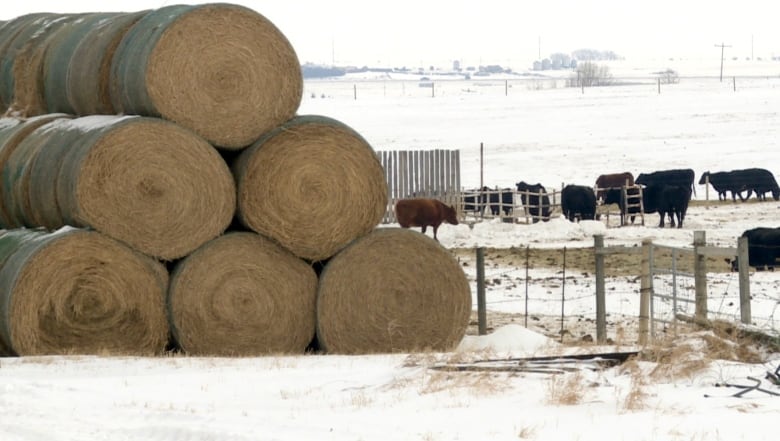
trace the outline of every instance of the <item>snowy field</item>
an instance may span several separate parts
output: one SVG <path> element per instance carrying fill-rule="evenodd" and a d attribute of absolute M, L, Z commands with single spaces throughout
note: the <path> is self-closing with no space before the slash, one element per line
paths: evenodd
<path fill-rule="evenodd" d="M 280 356 L 235 359 L 215 358 L 32 357 L 0 359 L 0 441 L 33 440 L 423 440 L 775 440 L 780 397 L 754 390 L 739 398 L 731 397 L 739 388 L 715 387 L 721 383 L 749 384 L 748 375 L 761 379 L 780 364 L 780 353 L 758 352 L 754 358 L 732 361 L 711 357 L 712 331 L 693 332 L 673 345 L 648 347 L 657 356 L 595 371 L 585 362 L 564 373 L 441 371 L 436 366 L 489 358 L 559 355 L 565 352 L 636 351 L 636 340 L 630 336 L 639 307 L 636 283 L 624 277 L 606 281 L 616 294 L 608 302 L 608 310 L 627 321 L 625 337 L 617 324 L 610 327 L 612 346 L 562 346 L 539 328 L 505 325 L 486 336 L 468 335 L 456 352 L 444 354 L 407 354 L 360 356 Z M 455 80 L 435 86 L 436 96 L 411 81 L 364 79 L 307 82 L 300 114 L 322 114 L 341 120 L 361 133 L 378 150 L 461 149 L 462 184 L 468 188 L 479 186 L 479 144 L 485 145 L 485 186 L 511 187 L 520 179 L 558 189 L 562 183 L 593 185 L 598 174 L 628 171 L 637 173 L 672 168 L 694 168 L 697 178 L 704 172 L 761 166 L 779 174 L 780 65 L 774 73 L 760 72 L 765 77 L 737 78 L 737 91 L 729 81 L 682 79 L 679 84 L 662 86 L 660 95 L 654 82 L 596 89 L 536 88 L 529 82 L 496 80 L 494 84 Z M 708 244 L 732 247 L 743 230 L 756 226 L 780 226 L 780 201 L 704 205 L 706 190 L 700 185 L 683 229 L 656 228 L 657 215 L 649 216 L 647 226 L 619 227 L 596 221 L 573 224 L 561 219 L 529 226 L 488 221 L 474 225 L 442 226 L 438 234 L 442 245 L 464 256 L 471 248 L 581 248 L 593 246 L 593 234 L 604 234 L 606 245 L 638 245 L 644 239 L 672 246 L 691 246 L 694 230 L 706 231 Z M 780 272 L 751 273 L 752 308 L 763 329 L 774 329 L 774 310 L 780 297 Z M 488 309 L 523 317 L 525 286 L 504 284 L 488 286 Z M 566 315 L 592 317 L 594 284 L 587 281 L 566 286 L 566 297 L 587 299 L 566 304 Z M 732 273 L 717 273 L 712 293 L 726 293 L 712 300 L 711 311 L 739 317 L 730 305 L 737 281 Z M 559 298 L 558 270 L 541 268 L 534 273 L 528 296 Z M 503 264 L 488 271 L 525 278 L 516 266 Z M 559 314 L 561 303 L 550 301 L 539 314 Z M 721 342 L 733 354 L 745 348 L 736 340 Z M 762 388 L 779 393 L 780 388 L 763 380 Z M 473 282 L 473 263 L 463 267 Z"/>

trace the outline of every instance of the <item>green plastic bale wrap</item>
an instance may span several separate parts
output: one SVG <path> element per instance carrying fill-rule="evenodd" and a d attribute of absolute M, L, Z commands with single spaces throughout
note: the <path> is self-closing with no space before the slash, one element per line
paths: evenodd
<path fill-rule="evenodd" d="M 84 135 L 63 155 L 44 156 L 43 160 L 61 162 L 58 174 L 45 182 L 56 184 L 57 205 L 66 225 L 91 227 L 125 243 L 151 256 L 166 260 L 181 258 L 224 232 L 232 220 L 235 212 L 235 185 L 229 168 L 216 149 L 193 132 L 171 122 L 150 117 L 94 115 L 73 119 L 63 126 L 84 130 Z"/>
<path fill-rule="evenodd" d="M 62 14 L 42 13 L 35 13 L 21 16 L 7 22 L 0 31 L 0 103 L 3 114 L 12 105 L 14 98 L 15 81 L 13 71 L 16 57 L 18 53 L 30 40 L 37 32 L 46 27 L 52 22 L 61 18 Z"/>
<path fill-rule="evenodd" d="M 0 230 L 0 269 L 4 266 L 8 257 L 12 255 L 25 241 L 38 236 L 40 233 L 36 231 L 24 229 L 16 229 L 14 230 Z M 14 355 L 11 349 L 6 343 L 4 338 L 0 334 L 0 357 Z M 0 312 L 5 310 L 3 303 L 0 300 Z"/>
<path fill-rule="evenodd" d="M 70 119 L 71 116 L 63 114 L 48 114 L 27 119 L 13 118 L 0 118 L 0 177 L 2 184 L 0 188 L 0 228 L 16 228 L 24 225 L 20 208 L 13 196 L 15 178 L 19 170 L 15 169 L 9 162 L 21 143 L 32 133 L 40 127 L 58 119 Z"/>
<path fill-rule="evenodd" d="M 162 117 L 191 129 L 215 145 L 230 150 L 240 149 L 252 143 L 262 135 L 295 115 L 302 99 L 303 83 L 301 67 L 293 47 L 279 29 L 261 14 L 243 6 L 220 3 L 199 5 L 178 5 L 168 6 L 149 12 L 130 29 L 117 47 L 111 70 L 111 99 L 116 112 Z"/>
<path fill-rule="evenodd" d="M 43 66 L 45 55 L 51 41 L 56 38 L 62 29 L 66 28 L 76 21 L 82 18 L 85 14 L 63 14 L 54 19 L 46 21 L 40 26 L 18 50 L 14 56 L 12 72 L 14 78 L 13 97 L 10 107 L 11 112 L 15 112 L 20 115 L 27 116 L 41 115 L 47 113 L 47 108 L 44 98 L 44 70 Z"/>
<path fill-rule="evenodd" d="M 30 231 L 10 239 L 10 251 L 0 267 L 0 339 L 5 347 L 17 355 L 91 354 L 98 355 L 152 355 L 162 353 L 168 341 L 169 331 L 165 310 L 165 293 L 169 276 L 161 263 L 95 231 L 66 228 L 53 233 Z M 0 250 L 4 250 L 7 234 L 0 238 Z"/>
<path fill-rule="evenodd" d="M 68 109 L 61 110 L 79 115 L 112 114 L 120 113 L 112 106 L 110 94 L 110 77 L 111 65 L 115 51 L 121 40 L 130 28 L 149 11 L 110 14 L 107 18 L 95 22 L 88 28 L 83 28 L 83 34 L 79 35 L 78 41 L 71 41 L 76 46 L 65 49 L 65 53 L 70 53 L 69 58 L 65 63 L 46 71 L 52 73 L 52 80 L 57 82 L 57 86 L 52 86 L 55 93 L 60 94 L 56 100 L 56 106 L 67 105 Z M 65 86 L 59 86 L 63 78 L 62 73 L 56 74 L 54 69 L 65 69 Z M 53 105 L 50 101 L 49 111 L 54 111 Z M 62 92 L 68 98 L 63 102 Z"/>
<path fill-rule="evenodd" d="M 296 117 L 266 135 L 242 152 L 231 166 L 238 186 L 237 214 L 240 221 L 245 227 L 276 240 L 296 255 L 311 261 L 325 260 L 355 239 L 371 231 L 381 220 L 387 205 L 387 186 L 383 169 L 373 149 L 364 138 L 348 126 L 332 118 L 315 115 L 305 115 Z"/>
<path fill-rule="evenodd" d="M 468 279 L 457 261 L 450 252 L 433 239 L 415 231 L 397 228 L 380 228 L 359 239 L 330 259 L 320 275 L 317 304 L 317 336 L 320 346 L 329 353 L 355 354 L 453 350 L 464 336 L 470 319 L 472 303 Z"/>
<path fill-rule="evenodd" d="M 311 266 L 271 240 L 250 232 L 231 232 L 209 242 L 177 263 L 172 273 L 168 296 L 168 307 L 170 324 L 174 338 L 186 353 L 192 355 L 245 356 L 286 353 L 302 354 L 315 335 L 315 302 L 317 287 L 317 277 Z"/>
<path fill-rule="evenodd" d="M 95 61 L 82 58 L 73 63 L 74 55 L 78 46 L 84 39 L 87 34 L 102 23 L 109 22 L 121 14 L 115 13 L 90 13 L 62 27 L 56 34 L 51 37 L 43 59 L 43 88 L 46 107 L 49 113 L 60 112 L 74 114 L 76 113 L 68 98 L 68 84 L 69 80 L 78 82 L 92 87 L 97 78 L 80 75 L 74 78 L 71 74 L 71 63 L 83 66 L 87 65 L 91 67 Z"/>

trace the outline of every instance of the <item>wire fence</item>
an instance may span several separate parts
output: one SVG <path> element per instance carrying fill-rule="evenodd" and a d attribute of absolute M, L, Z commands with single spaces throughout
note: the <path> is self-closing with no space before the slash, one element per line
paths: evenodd
<path fill-rule="evenodd" d="M 304 85 L 304 99 L 349 99 L 353 100 L 391 98 L 431 98 L 451 96 L 465 97 L 472 96 L 508 96 L 521 95 L 544 90 L 567 90 L 577 94 L 595 93 L 615 87 L 624 87 L 627 92 L 639 95 L 654 94 L 662 94 L 678 90 L 695 91 L 706 93 L 716 90 L 736 91 L 772 87 L 780 87 L 780 75 L 752 76 L 727 76 L 722 79 L 718 77 L 698 76 L 677 77 L 671 82 L 661 76 L 631 77 L 612 77 L 606 86 L 585 87 L 578 83 L 576 77 L 549 77 L 528 75 L 509 79 L 471 78 L 455 77 L 431 80 L 422 80 L 372 79 L 356 80 L 347 78 L 335 79 L 308 79 Z"/>
<path fill-rule="evenodd" d="M 489 325 L 496 326 L 507 321 L 542 329 L 546 334 L 585 340 L 595 340 L 598 333 L 598 271 L 594 271 L 596 248 L 535 249 L 526 248 L 507 250 L 485 250 L 484 266 L 485 308 L 492 313 Z M 742 323 L 744 315 L 741 306 L 740 273 L 706 272 L 706 312 L 708 320 L 721 320 L 748 327 L 780 339 L 780 279 L 771 272 L 761 271 L 750 274 L 750 308 L 753 312 L 749 324 Z M 695 317 L 697 292 L 695 276 L 690 270 L 690 261 L 669 259 L 658 251 L 652 275 L 650 335 L 654 338 L 677 333 L 680 316 Z M 637 257 L 634 262 L 610 262 L 611 271 L 603 280 L 605 288 L 606 341 L 636 340 L 640 334 L 642 276 Z M 475 293 L 479 292 L 478 272 L 467 258 L 463 263 Z M 475 294 L 473 305 L 474 310 L 479 309 L 479 302 Z"/>

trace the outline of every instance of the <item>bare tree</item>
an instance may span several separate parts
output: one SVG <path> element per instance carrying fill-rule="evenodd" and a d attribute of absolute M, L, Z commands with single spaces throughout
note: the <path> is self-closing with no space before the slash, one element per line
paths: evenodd
<path fill-rule="evenodd" d="M 578 64 L 576 70 L 576 75 L 571 77 L 571 85 L 574 87 L 585 87 L 604 86 L 612 84 L 613 78 L 609 70 L 609 67 L 605 65 L 598 65 L 592 62 L 587 61 Z"/>

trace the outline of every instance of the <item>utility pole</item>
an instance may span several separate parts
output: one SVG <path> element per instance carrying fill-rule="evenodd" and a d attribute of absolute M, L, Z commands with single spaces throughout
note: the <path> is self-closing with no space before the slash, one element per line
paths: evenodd
<path fill-rule="evenodd" d="M 723 72 L 724 52 L 724 48 L 727 47 L 731 47 L 730 45 L 726 45 L 723 43 L 719 44 L 721 45 L 715 45 L 715 47 L 720 47 L 721 49 L 721 55 L 720 76 L 720 82 L 722 82 L 723 76 Z"/>

